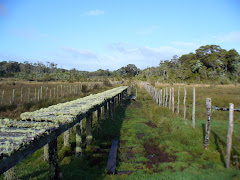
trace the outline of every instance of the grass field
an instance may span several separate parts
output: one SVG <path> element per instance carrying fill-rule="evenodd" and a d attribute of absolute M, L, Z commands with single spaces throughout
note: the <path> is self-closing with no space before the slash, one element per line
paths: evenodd
<path fill-rule="evenodd" d="M 191 123 L 191 92 L 192 86 L 188 86 L 187 101 L 188 106 L 187 126 L 181 115 L 173 114 L 167 107 L 158 107 L 144 88 L 138 88 L 138 101 L 126 102 L 124 106 L 117 106 L 115 115 L 113 119 L 108 118 L 103 120 L 102 132 L 97 135 L 96 124 L 96 117 L 93 122 L 94 130 L 93 134 L 95 139 L 91 145 L 84 150 L 84 157 L 80 159 L 74 158 L 75 136 L 74 132 L 71 135 L 71 148 L 63 148 L 63 138 L 61 135 L 58 140 L 58 145 L 60 164 L 60 168 L 64 179 L 240 179 L 240 171 L 235 169 L 232 163 L 230 170 L 225 168 L 225 146 L 215 134 L 214 136 L 211 132 L 209 150 L 203 149 L 204 131 L 202 124 L 205 124 L 205 101 L 207 96 L 212 98 L 213 105 L 228 106 L 229 101 L 237 104 L 239 90 L 232 90 L 236 86 L 222 87 L 196 87 L 196 129 L 192 128 Z M 17 165 L 18 179 L 46 179 L 48 172 L 48 164 L 43 161 L 43 150 L 41 149 Z M 119 139 L 119 146 L 117 166 L 117 171 L 135 171 L 129 175 L 109 175 L 103 174 L 106 170 L 107 160 L 110 147 L 113 139 Z M 213 111 L 211 128 L 218 132 L 224 138 L 228 127 L 228 113 Z M 239 148 L 238 141 L 235 140 L 239 137 L 240 128 L 239 114 L 235 113 L 234 136 L 233 144 Z M 219 95 L 213 92 L 221 92 Z M 175 89 L 175 100 L 177 99 Z M 85 139 L 85 133 L 82 138 Z"/>
<path fill-rule="evenodd" d="M 92 82 L 88 83 L 84 82 L 73 83 L 53 82 L 41 82 L 19 81 L 2 81 L 0 84 L 0 118 L 10 118 L 19 119 L 19 115 L 24 112 L 29 111 L 33 111 L 41 108 L 50 106 L 51 105 L 60 103 L 83 97 L 90 94 L 90 93 L 94 93 L 112 88 L 111 84 L 104 84 L 100 82 Z M 15 89 L 15 98 L 13 103 L 10 103 L 11 98 L 12 100 L 13 89 Z M 42 98 L 38 99 L 38 91 L 41 91 L 42 86 Z M 21 103 L 21 88 L 23 88 L 23 100 Z M 30 88 L 30 101 L 28 98 L 28 88 Z M 4 97 L 1 105 L 2 93 L 4 89 Z M 35 88 L 36 90 L 36 100 L 35 97 Z M 54 87 L 55 89 L 55 98 L 54 95 Z M 61 92 L 61 85 L 62 87 L 62 95 Z M 50 89 L 51 91 L 51 98 L 50 95 Z M 58 91 L 57 90 L 58 86 Z"/>

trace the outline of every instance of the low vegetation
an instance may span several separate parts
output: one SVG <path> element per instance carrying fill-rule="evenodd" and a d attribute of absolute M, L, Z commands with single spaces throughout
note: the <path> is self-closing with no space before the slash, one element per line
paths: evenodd
<path fill-rule="evenodd" d="M 86 148 L 84 143 L 84 156 L 80 159 L 76 159 L 74 155 L 75 141 L 75 133 L 71 133 L 71 148 L 63 148 L 63 135 L 58 140 L 58 145 L 60 164 L 60 168 L 64 179 L 240 179 L 240 172 L 235 167 L 232 161 L 230 170 L 225 168 L 225 145 L 219 140 L 218 136 L 211 134 L 209 149 L 207 150 L 203 149 L 204 132 L 205 114 L 204 103 L 207 96 L 212 98 L 213 105 L 227 106 L 230 101 L 239 106 L 236 95 L 240 91 L 231 89 L 234 86 L 214 87 L 196 88 L 197 95 L 196 106 L 196 129 L 192 128 L 190 119 L 191 105 L 191 92 L 192 86 L 187 86 L 188 91 L 187 102 L 189 110 L 187 116 L 188 122 L 186 125 L 181 115 L 174 114 L 166 107 L 160 107 L 155 103 L 146 90 L 142 88 L 138 88 L 138 96 L 136 101 L 127 101 L 124 105 L 116 107 L 116 111 L 113 119 L 109 118 L 103 119 L 102 130 L 98 135 L 97 126 L 97 121 L 95 117 L 93 123 L 94 130 L 93 133 L 94 140 L 92 144 Z M 43 150 L 41 149 L 17 165 L 17 171 L 19 179 L 46 179 L 48 172 L 48 163 L 43 161 Z M 119 147 L 117 163 L 117 172 L 128 171 L 128 174 L 122 175 L 109 175 L 105 174 L 109 150 L 113 139 L 119 139 Z M 222 131 L 227 130 L 227 112 L 214 112 L 212 116 L 212 128 L 226 137 Z M 239 114 L 235 113 L 235 122 L 234 126 L 235 138 L 234 142 L 238 142 L 240 125 L 239 118 Z M 226 97 L 224 101 L 217 100 L 223 96 L 223 92 Z M 221 92 L 217 95 L 214 91 Z M 85 140 L 85 134 L 83 134 L 83 140 Z M 155 84 L 160 88 L 162 85 Z"/>

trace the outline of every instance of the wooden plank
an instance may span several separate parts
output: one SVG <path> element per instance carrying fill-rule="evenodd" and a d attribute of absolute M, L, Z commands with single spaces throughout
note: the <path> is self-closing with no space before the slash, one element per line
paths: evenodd
<path fill-rule="evenodd" d="M 107 172 L 111 174 L 115 174 L 116 170 L 116 162 L 117 154 L 118 144 L 118 140 L 113 140 L 112 143 L 108 159 L 107 168 Z"/>

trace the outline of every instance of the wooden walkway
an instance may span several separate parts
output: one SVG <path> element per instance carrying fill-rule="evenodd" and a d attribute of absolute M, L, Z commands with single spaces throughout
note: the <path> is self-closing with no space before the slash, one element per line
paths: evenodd
<path fill-rule="evenodd" d="M 82 119 L 86 117 L 86 129 L 87 139 L 90 143 L 92 139 L 92 116 L 94 111 L 98 111 L 98 122 L 101 117 L 101 107 L 104 107 L 104 113 L 111 115 L 116 102 L 120 103 L 123 98 L 123 93 L 127 91 L 128 86 L 121 86 L 107 91 L 68 102 L 55 105 L 32 112 L 21 113 L 21 121 L 6 119 L 0 120 L 0 174 L 3 173 L 45 145 L 48 144 L 48 155 L 50 167 L 56 173 L 53 173 L 54 178 L 58 178 L 58 165 L 56 165 L 57 159 L 55 159 L 54 152 L 56 155 L 56 141 L 57 137 L 63 133 L 67 133 L 69 129 L 78 123 L 80 123 Z M 78 140 L 81 135 L 81 128 L 76 128 L 79 132 L 75 133 Z M 80 142 L 77 142 L 76 152 L 79 150 Z"/>

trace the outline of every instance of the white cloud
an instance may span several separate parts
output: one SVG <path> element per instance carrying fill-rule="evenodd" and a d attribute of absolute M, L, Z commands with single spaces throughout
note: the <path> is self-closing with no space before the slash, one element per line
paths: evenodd
<path fill-rule="evenodd" d="M 97 16 L 105 14 L 106 13 L 102 10 L 97 9 L 95 10 L 91 10 L 87 12 L 86 11 L 86 15 L 91 16 Z"/>
<path fill-rule="evenodd" d="M 231 32 L 227 34 L 223 34 L 215 36 L 213 37 L 216 39 L 221 42 L 229 42 L 233 43 L 236 42 L 240 42 L 240 32 L 234 31 L 236 32 Z"/>

